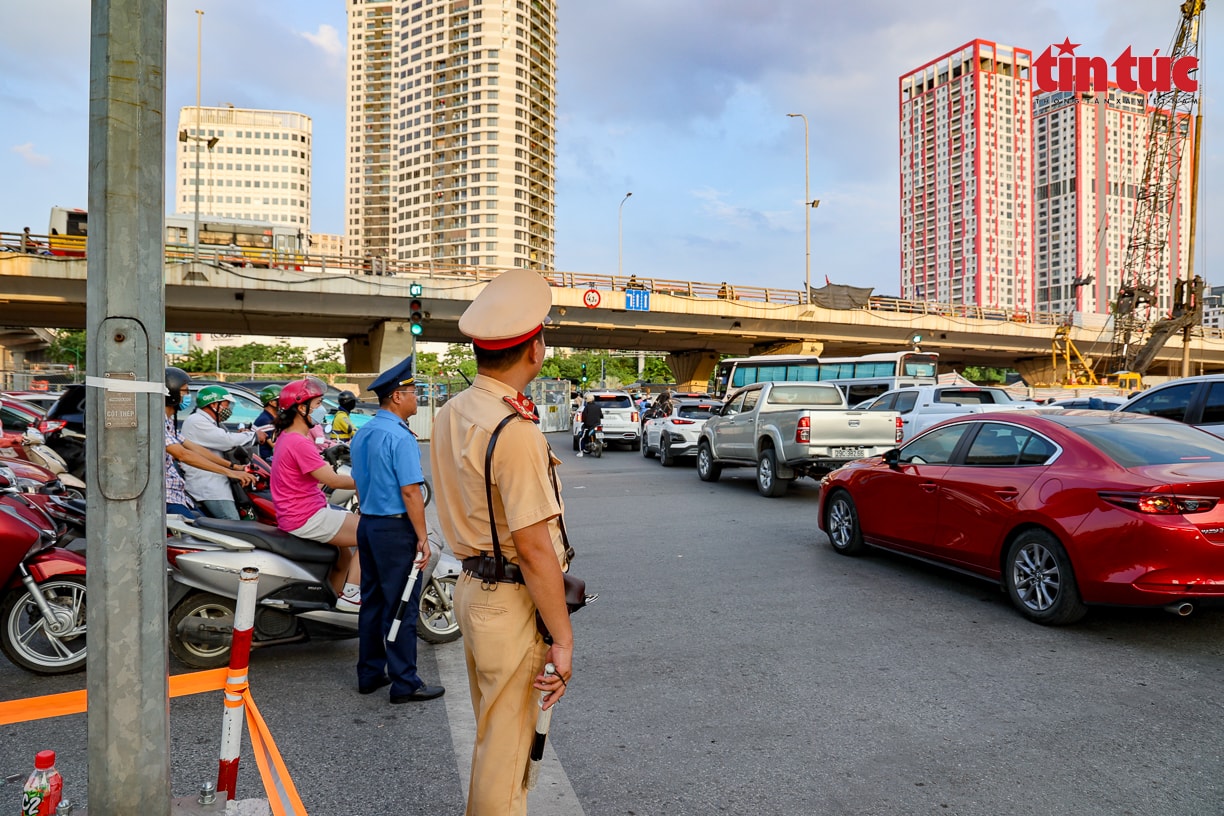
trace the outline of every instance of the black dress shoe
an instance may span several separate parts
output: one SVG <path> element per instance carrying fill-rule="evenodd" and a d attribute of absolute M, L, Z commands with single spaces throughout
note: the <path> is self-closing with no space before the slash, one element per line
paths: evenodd
<path fill-rule="evenodd" d="M 359 686 L 358 690 L 361 695 L 368 695 L 390 684 L 391 680 L 385 676 L 380 678 L 370 685 Z"/>
<path fill-rule="evenodd" d="M 445 691 L 444 687 L 436 686 L 423 685 L 412 693 L 405 695 L 390 695 L 390 704 L 398 704 L 435 699 L 443 695 Z"/>

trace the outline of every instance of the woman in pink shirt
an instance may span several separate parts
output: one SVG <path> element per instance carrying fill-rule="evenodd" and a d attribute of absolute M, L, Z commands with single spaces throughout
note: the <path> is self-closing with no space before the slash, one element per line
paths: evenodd
<path fill-rule="evenodd" d="M 286 384 L 279 397 L 276 427 L 278 431 L 271 468 L 270 486 L 280 529 L 296 536 L 336 546 L 340 553 L 331 576 L 332 586 L 339 596 L 335 607 L 342 611 L 358 612 L 360 608 L 360 575 L 358 558 L 353 557 L 357 541 L 357 515 L 328 504 L 321 488 L 356 489 L 352 477 L 338 474 L 322 458 L 311 429 L 322 424 L 327 416 L 321 399 L 326 390 L 320 381 L 309 378 Z"/>

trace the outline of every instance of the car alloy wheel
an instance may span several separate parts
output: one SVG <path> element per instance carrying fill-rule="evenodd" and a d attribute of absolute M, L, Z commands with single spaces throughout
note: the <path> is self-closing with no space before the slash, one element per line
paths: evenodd
<path fill-rule="evenodd" d="M 832 546 L 836 552 L 846 555 L 857 555 L 865 549 L 856 507 L 849 494 L 844 491 L 839 491 L 830 497 L 826 511 L 825 526 Z"/>
<path fill-rule="evenodd" d="M 1080 597 L 1069 558 L 1060 542 L 1049 532 L 1039 529 L 1030 529 L 1017 536 L 1008 549 L 1004 571 L 1004 580 L 1009 597 L 1020 612 L 1035 622 L 1051 625 L 1072 623 L 1082 618 L 1087 610 Z"/>

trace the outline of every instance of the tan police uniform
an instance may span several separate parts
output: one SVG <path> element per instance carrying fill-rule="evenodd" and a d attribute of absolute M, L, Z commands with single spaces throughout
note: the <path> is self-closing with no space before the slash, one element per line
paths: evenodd
<path fill-rule="evenodd" d="M 525 775 L 540 693 L 533 688 L 533 679 L 542 670 L 547 649 L 535 626 L 536 606 L 523 584 L 483 582 L 465 571 L 455 590 L 456 613 L 462 630 L 476 729 L 467 811 L 468 816 L 508 816 L 526 813 Z M 460 559 L 492 553 L 492 543 L 484 477 L 486 452 L 492 432 L 507 415 L 524 412 L 523 398 L 511 386 L 484 374 L 476 376 L 472 386 L 446 402 L 434 419 L 431 444 L 431 467 L 440 523 L 444 536 Z M 548 527 L 559 562 L 564 567 L 564 549 L 558 520 L 563 510 L 550 478 L 549 463 L 557 464 L 538 425 L 520 415 L 509 422 L 498 437 L 492 464 L 493 512 L 502 553 L 512 563 L 518 560 L 511 532 L 551 518 Z M 546 322 L 552 294 L 536 271 L 510 270 L 488 285 L 464 314 L 459 328 L 478 343 L 499 342 L 506 348 L 528 338 Z"/>

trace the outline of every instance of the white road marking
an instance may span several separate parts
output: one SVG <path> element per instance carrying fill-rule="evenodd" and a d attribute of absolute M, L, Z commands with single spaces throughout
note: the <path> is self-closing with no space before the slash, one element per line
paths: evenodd
<path fill-rule="evenodd" d="M 471 758 L 476 736 L 462 639 L 451 643 L 434 646 L 441 684 L 446 688 L 445 701 L 454 750 L 465 801 L 471 768 Z M 533 816 L 583 816 L 584 811 L 553 748 L 550 740 L 546 743 L 537 786 L 529 795 L 529 813 Z"/>

